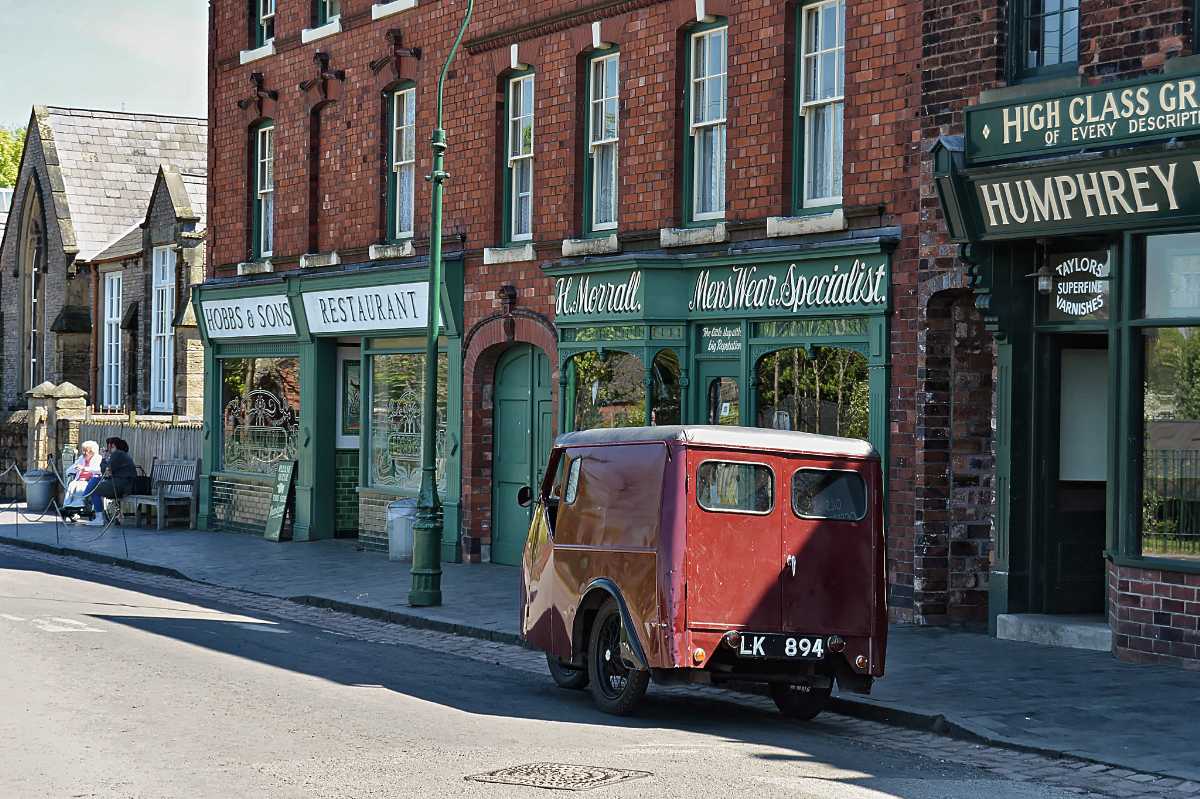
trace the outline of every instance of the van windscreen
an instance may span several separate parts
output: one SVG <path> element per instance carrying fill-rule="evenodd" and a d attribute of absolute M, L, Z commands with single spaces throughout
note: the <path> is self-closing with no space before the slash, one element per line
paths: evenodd
<path fill-rule="evenodd" d="M 697 470 L 697 500 L 702 508 L 710 511 L 758 514 L 770 514 L 774 505 L 774 475 L 770 467 L 761 464 L 721 461 L 704 461 Z"/>
<path fill-rule="evenodd" d="M 865 517 L 867 508 L 865 483 L 857 472 L 814 469 L 800 469 L 794 474 L 792 482 L 792 504 L 794 513 L 802 518 L 859 521 Z"/>

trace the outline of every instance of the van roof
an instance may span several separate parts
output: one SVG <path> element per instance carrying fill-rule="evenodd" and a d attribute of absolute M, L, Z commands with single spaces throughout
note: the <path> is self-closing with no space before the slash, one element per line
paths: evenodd
<path fill-rule="evenodd" d="M 863 440 L 765 428 L 701 425 L 673 425 L 665 426 L 617 428 L 603 428 L 562 434 L 556 440 L 556 446 L 563 447 L 631 443 L 680 442 L 692 445 L 710 445 L 730 448 L 787 451 L 811 454 L 860 458 L 878 458 L 878 452 L 870 443 Z"/>

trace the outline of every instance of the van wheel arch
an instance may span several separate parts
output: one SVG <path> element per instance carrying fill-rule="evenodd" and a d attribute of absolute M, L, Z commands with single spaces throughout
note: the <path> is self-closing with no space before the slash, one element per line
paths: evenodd
<path fill-rule="evenodd" d="M 586 663 L 586 653 L 596 615 L 607 600 L 612 599 L 617 604 L 633 655 L 638 662 L 638 669 L 649 670 L 648 662 L 637 630 L 634 626 L 627 605 L 619 588 L 613 581 L 607 578 L 598 578 L 588 585 L 579 604 L 573 627 L 571 662 L 575 664 Z"/>

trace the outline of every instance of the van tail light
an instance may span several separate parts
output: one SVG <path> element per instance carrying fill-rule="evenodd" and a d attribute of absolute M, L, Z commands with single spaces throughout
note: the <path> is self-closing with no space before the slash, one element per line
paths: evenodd
<path fill-rule="evenodd" d="M 836 653 L 840 653 L 844 651 L 846 646 L 844 639 L 837 635 L 833 635 L 829 637 L 827 644 L 829 650 Z"/>

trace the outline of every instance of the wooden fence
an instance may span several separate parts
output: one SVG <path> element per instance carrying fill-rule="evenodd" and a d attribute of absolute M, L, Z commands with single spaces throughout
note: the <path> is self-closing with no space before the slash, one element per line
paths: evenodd
<path fill-rule="evenodd" d="M 130 453 L 135 463 L 149 473 L 153 460 L 181 459 L 200 460 L 202 449 L 202 429 L 200 422 L 169 424 L 141 421 L 140 422 L 93 420 L 80 423 L 79 441 L 95 440 L 103 451 L 105 439 L 115 436 L 122 438 L 129 444 Z"/>

